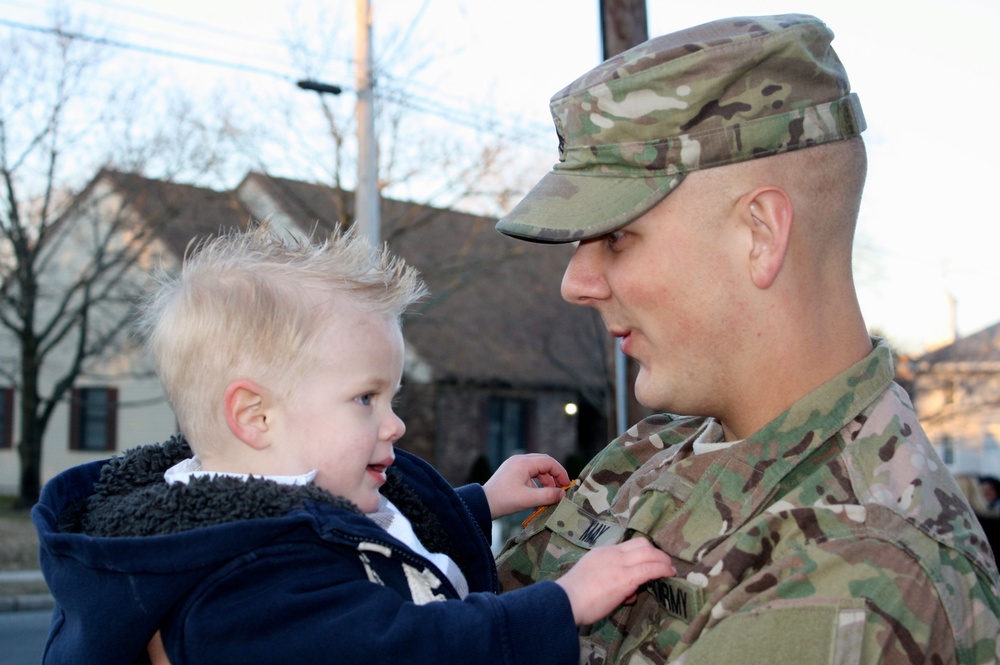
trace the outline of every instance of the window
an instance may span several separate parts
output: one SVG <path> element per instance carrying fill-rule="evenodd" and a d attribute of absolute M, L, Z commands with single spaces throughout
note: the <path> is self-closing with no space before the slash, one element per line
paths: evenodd
<path fill-rule="evenodd" d="M 956 393 L 956 387 L 954 379 L 948 378 L 946 381 L 944 389 L 945 395 L 945 404 L 950 405 L 955 403 Z"/>
<path fill-rule="evenodd" d="M 9 449 L 13 447 L 13 421 L 14 417 L 13 406 L 13 401 L 14 389 L 7 387 L 0 387 L 0 449 Z"/>
<path fill-rule="evenodd" d="M 491 397 L 489 404 L 489 423 L 488 427 L 489 459 L 491 465 L 494 470 L 505 460 L 513 454 L 524 452 L 527 446 L 527 422 L 528 402 L 524 400 L 504 398 Z"/>
<path fill-rule="evenodd" d="M 995 451 L 1000 450 L 1000 445 L 992 432 L 984 432 L 983 439 L 983 452 L 993 453 Z"/>
<path fill-rule="evenodd" d="M 955 460 L 955 449 L 951 436 L 945 435 L 940 438 L 941 456 L 944 463 L 948 465 L 954 464 Z"/>
<path fill-rule="evenodd" d="M 72 392 L 70 427 L 70 449 L 85 451 L 110 451 L 116 449 L 118 391 L 114 388 L 99 387 L 76 388 Z"/>

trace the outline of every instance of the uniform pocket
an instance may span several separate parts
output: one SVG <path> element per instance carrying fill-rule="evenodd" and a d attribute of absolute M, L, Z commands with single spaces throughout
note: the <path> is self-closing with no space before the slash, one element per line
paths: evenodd
<path fill-rule="evenodd" d="M 594 643 L 585 637 L 580 637 L 580 659 L 579 661 L 581 665 L 604 665 L 607 661 L 606 649 Z"/>

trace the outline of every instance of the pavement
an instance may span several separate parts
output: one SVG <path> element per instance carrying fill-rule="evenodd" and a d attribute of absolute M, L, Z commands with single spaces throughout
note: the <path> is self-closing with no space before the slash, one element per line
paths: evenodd
<path fill-rule="evenodd" d="M 54 601 L 51 595 L 47 593 L 29 594 L 9 594 L 4 591 L 4 586 L 8 584 L 22 584 L 44 582 L 43 576 L 40 570 L 28 570 L 26 571 L 0 571 L 0 612 L 51 609 L 54 605 Z"/>

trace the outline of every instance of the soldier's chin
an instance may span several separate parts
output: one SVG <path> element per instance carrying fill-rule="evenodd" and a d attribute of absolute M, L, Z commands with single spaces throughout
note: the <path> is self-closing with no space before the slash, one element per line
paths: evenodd
<path fill-rule="evenodd" d="M 640 365 L 634 386 L 634 395 L 636 400 L 643 406 L 650 409 L 659 410 L 664 409 L 666 405 L 662 403 L 662 395 L 646 368 Z"/>

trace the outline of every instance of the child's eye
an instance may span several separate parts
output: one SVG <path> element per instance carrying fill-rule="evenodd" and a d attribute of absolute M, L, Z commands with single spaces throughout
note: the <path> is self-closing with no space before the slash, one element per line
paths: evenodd
<path fill-rule="evenodd" d="M 367 394 L 361 395 L 355 398 L 358 403 L 364 406 L 370 406 L 373 395 L 370 393 Z"/>

